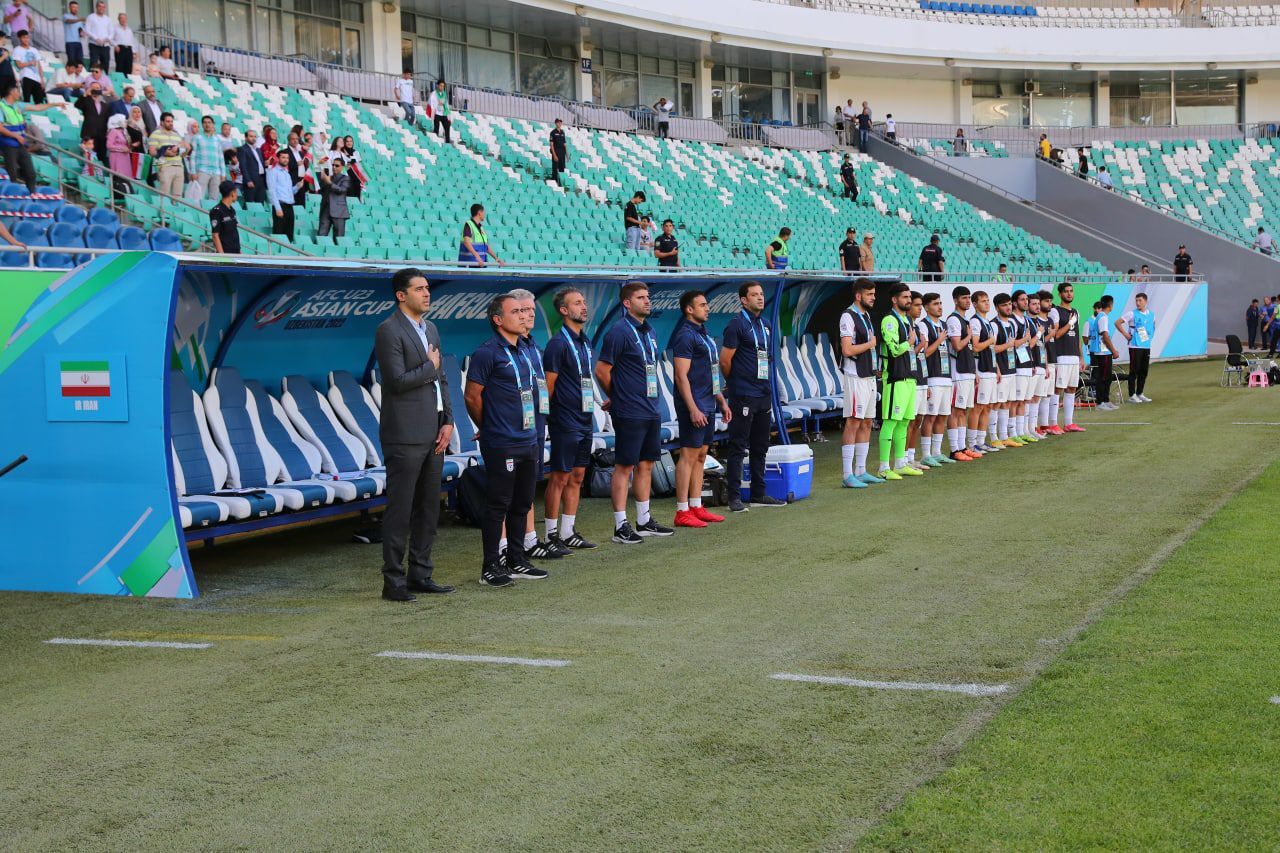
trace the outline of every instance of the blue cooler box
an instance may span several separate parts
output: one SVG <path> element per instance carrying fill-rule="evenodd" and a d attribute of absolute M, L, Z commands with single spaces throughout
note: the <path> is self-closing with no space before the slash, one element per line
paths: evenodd
<path fill-rule="evenodd" d="M 766 457 L 765 474 L 765 493 L 778 500 L 792 502 L 808 498 L 811 493 L 813 474 L 813 453 L 809 445 L 794 444 L 771 446 Z M 741 491 L 743 501 L 750 500 L 750 481 L 744 481 Z M 750 477 L 749 460 L 744 460 L 744 477 Z"/>

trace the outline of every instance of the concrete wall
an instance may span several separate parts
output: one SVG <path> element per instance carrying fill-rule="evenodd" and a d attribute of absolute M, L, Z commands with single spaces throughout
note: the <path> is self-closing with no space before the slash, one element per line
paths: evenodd
<path fill-rule="evenodd" d="M 1030 158 L 954 157 L 948 157 L 948 164 L 979 179 L 996 185 L 1021 199 L 1034 201 L 1036 197 L 1035 161 Z"/>
<path fill-rule="evenodd" d="M 833 113 L 836 105 L 845 105 L 847 99 L 853 99 L 855 107 L 859 107 L 863 99 L 868 101 L 874 118 L 879 122 L 889 112 L 897 121 L 959 123 L 960 118 L 957 112 L 956 91 L 959 87 L 958 81 L 946 79 L 890 78 L 849 73 L 842 67 L 839 79 L 827 79 L 827 101 L 829 112 Z"/>

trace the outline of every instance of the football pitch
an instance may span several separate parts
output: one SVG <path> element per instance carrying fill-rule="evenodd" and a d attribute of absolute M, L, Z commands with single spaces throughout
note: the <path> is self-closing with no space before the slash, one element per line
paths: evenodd
<path fill-rule="evenodd" d="M 380 601 L 380 548 L 350 544 L 351 520 L 222 544 L 192 554 L 202 598 L 190 602 L 0 593 L 0 849 L 837 849 L 1256 848 L 1280 846 L 1280 730 L 1276 521 L 1280 514 L 1280 392 L 1219 389 L 1217 361 L 1155 365 L 1147 392 L 1158 402 L 1079 416 L 1089 430 L 861 491 L 839 489 L 839 437 L 817 445 L 814 498 L 629 548 L 608 544 L 608 502 L 586 500 L 577 527 L 602 548 L 547 564 L 551 578 L 499 591 L 478 585 L 479 531 L 451 523 L 440 531 L 436 577 L 459 591 L 402 605 Z M 879 682 L 982 686 L 966 693 L 773 679 L 779 673 Z M 387 651 L 569 662 L 555 667 L 377 655 Z M 52 637 L 172 644 L 153 648 L 51 645 Z M 654 513 L 668 522 L 674 502 L 660 500 Z"/>

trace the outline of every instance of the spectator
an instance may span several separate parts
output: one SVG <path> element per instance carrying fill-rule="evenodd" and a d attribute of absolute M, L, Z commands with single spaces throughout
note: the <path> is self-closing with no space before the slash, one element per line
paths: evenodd
<path fill-rule="evenodd" d="M 838 105 L 835 108 L 834 120 L 833 122 L 836 132 L 838 141 L 843 141 L 845 137 L 845 117 L 842 106 Z"/>
<path fill-rule="evenodd" d="M 276 159 L 279 149 L 277 132 L 274 127 L 270 125 L 266 125 L 263 129 L 263 133 L 260 147 L 262 160 L 266 165 L 268 169 L 273 165 Z"/>
<path fill-rule="evenodd" d="M 967 139 L 964 134 L 963 128 L 958 128 L 953 139 L 953 155 L 967 157 L 969 152 Z"/>
<path fill-rule="evenodd" d="M 126 76 L 132 75 L 133 71 L 135 41 L 133 32 L 127 21 L 127 14 L 122 12 L 117 15 L 117 23 L 113 26 L 112 37 L 117 72 Z"/>
<path fill-rule="evenodd" d="M 945 267 L 945 258 L 940 245 L 940 236 L 936 233 L 931 236 L 929 244 L 922 249 L 918 262 L 918 270 L 923 273 L 922 280 L 927 283 L 932 282 L 938 282 L 942 280 Z"/>
<path fill-rule="evenodd" d="M 128 190 L 128 181 L 132 176 L 132 160 L 127 125 L 127 119 L 124 115 L 110 114 L 107 123 L 106 147 L 108 158 L 106 165 L 112 173 L 113 198 L 118 206 L 123 204 L 125 194 Z"/>
<path fill-rule="evenodd" d="M 872 232 L 866 232 L 860 250 L 860 260 L 863 273 L 870 273 L 874 271 L 874 254 L 872 246 L 874 235 Z"/>
<path fill-rule="evenodd" d="M 101 90 L 104 102 L 108 104 L 115 98 L 115 94 L 114 87 L 109 77 L 100 66 L 95 65 L 91 69 L 85 81 L 86 87 L 96 84 Z"/>
<path fill-rule="evenodd" d="M 161 79 L 161 74 L 159 69 L 158 54 L 152 51 L 148 56 L 148 61 L 146 69 L 146 77 L 153 79 Z"/>
<path fill-rule="evenodd" d="M 439 80 L 428 101 L 428 108 L 433 120 L 433 131 L 438 137 L 442 126 L 444 130 L 444 139 L 446 143 L 451 143 L 450 131 L 451 125 L 449 100 L 445 80 Z"/>
<path fill-rule="evenodd" d="M 201 121 L 201 132 L 195 135 L 191 143 L 191 165 L 193 189 L 189 189 L 189 197 L 196 202 L 200 202 L 207 198 L 214 198 L 220 184 L 227 178 L 226 165 L 220 140 L 214 133 L 215 125 L 212 116 L 204 115 Z"/>
<path fill-rule="evenodd" d="M 393 90 L 396 101 L 405 113 L 405 121 L 412 126 L 416 126 L 416 91 L 411 70 L 406 68 L 402 72 L 402 77 L 394 82 Z"/>
<path fill-rule="evenodd" d="M 114 24 L 107 12 L 107 4 L 102 0 L 97 0 L 94 12 L 86 17 L 84 24 L 84 32 L 88 42 L 90 68 L 100 66 L 105 73 L 110 69 Z"/>
<path fill-rule="evenodd" d="M 309 152 L 313 169 L 327 172 L 327 162 L 331 148 L 327 135 L 324 131 L 319 131 L 314 136 L 308 134 L 311 139 Z"/>
<path fill-rule="evenodd" d="M 1173 268 L 1176 281 L 1183 282 L 1188 281 L 1192 275 L 1193 263 L 1192 258 L 1186 250 L 1185 245 L 1180 244 L 1176 255 L 1173 261 Z"/>
<path fill-rule="evenodd" d="M 1150 267 L 1146 264 L 1142 264 L 1139 273 L 1132 279 L 1136 282 L 1146 282 L 1150 281 Z"/>
<path fill-rule="evenodd" d="M 53 80 L 53 86 L 50 90 L 50 94 L 57 94 L 70 103 L 74 103 L 83 93 L 83 88 L 88 76 L 83 70 L 83 66 L 79 61 L 69 60 L 64 67 L 56 71 Z"/>
<path fill-rule="evenodd" d="M 322 172 L 328 173 L 332 174 L 332 168 L 335 163 L 344 162 L 342 150 L 344 141 L 341 136 L 334 139 L 330 145 L 328 150 L 321 155 L 318 160 Z"/>
<path fill-rule="evenodd" d="M 1077 175 L 1082 179 L 1087 180 L 1090 169 L 1089 157 L 1086 148 L 1079 148 L 1078 152 Z"/>
<path fill-rule="evenodd" d="M 637 205 L 646 201 L 645 193 L 637 190 L 624 209 L 624 225 L 625 233 L 624 240 L 626 248 L 636 251 L 640 246 L 641 220 Z"/>
<path fill-rule="evenodd" d="M 35 193 L 37 185 L 36 176 L 27 143 L 26 133 L 27 128 L 22 108 L 18 106 L 20 89 L 11 83 L 0 100 L 0 154 L 10 181 L 21 179 L 31 193 Z"/>
<path fill-rule="evenodd" d="M 227 180 L 220 183 L 218 189 L 220 202 L 209 210 L 212 239 L 215 252 L 227 254 L 241 254 L 240 238 L 235 210 L 238 192 L 234 182 Z"/>
<path fill-rule="evenodd" d="M 654 242 L 657 235 L 650 216 L 644 215 L 641 219 L 641 241 L 640 250 L 642 254 L 652 254 Z"/>
<path fill-rule="evenodd" d="M 301 146 L 298 132 L 294 130 L 287 135 L 287 150 L 290 154 L 289 167 L 291 183 L 300 184 L 301 188 L 296 192 L 293 201 L 295 207 L 300 206 L 305 207 L 307 194 L 313 181 L 307 169 L 305 157 Z"/>
<path fill-rule="evenodd" d="M 289 242 L 293 242 L 295 226 L 293 205 L 297 192 L 302 188 L 302 182 L 292 182 L 290 167 L 291 156 L 287 148 L 277 152 L 274 165 L 269 167 L 267 173 L 267 185 L 268 199 L 273 211 L 273 234 L 284 236 Z"/>
<path fill-rule="evenodd" d="M 64 46 L 66 57 L 66 64 L 69 65 L 73 62 L 83 66 L 84 55 L 83 50 L 84 25 L 85 18 L 80 14 L 78 1 L 72 0 L 68 3 L 67 12 L 62 15 L 64 30 Z"/>
<path fill-rule="evenodd" d="M 557 118 L 549 137 L 550 152 L 552 164 L 551 173 L 552 178 L 558 181 L 560 173 L 564 171 L 567 158 L 567 142 L 562 119 Z"/>
<path fill-rule="evenodd" d="M 19 71 L 23 100 L 36 104 L 43 104 L 47 101 L 44 88 L 44 71 L 39 51 L 30 45 L 30 32 L 24 29 L 17 33 L 19 45 L 12 53 L 13 61 Z"/>
<path fill-rule="evenodd" d="M 858 111 L 855 107 L 851 98 L 846 101 L 844 112 L 847 136 L 847 144 L 853 146 L 856 135 L 858 116 Z"/>
<path fill-rule="evenodd" d="M 793 231 L 788 227 L 781 227 L 777 237 L 766 245 L 765 252 L 765 261 L 766 269 L 775 270 L 786 270 L 789 266 L 789 242 Z"/>
<path fill-rule="evenodd" d="M 190 147 L 174 129 L 174 115 L 169 112 L 163 112 L 161 118 L 161 125 L 149 136 L 148 149 L 153 158 L 157 177 L 157 188 L 162 194 L 178 198 L 183 196 L 184 169 L 182 156 Z"/>
<path fill-rule="evenodd" d="M 1099 185 L 1108 190 L 1114 190 L 1114 186 L 1112 178 L 1108 171 L 1108 167 L 1102 164 L 1099 169 L 1096 179 Z"/>
<path fill-rule="evenodd" d="M 846 154 L 840 168 L 841 179 L 843 187 L 843 197 L 852 199 L 856 204 L 859 194 L 859 185 L 856 176 L 856 170 L 853 164 L 851 154 Z"/>
<path fill-rule="evenodd" d="M 868 140 L 872 125 L 872 117 L 870 109 L 866 101 L 862 101 L 862 109 L 857 120 L 859 139 L 859 148 L 861 152 L 866 153 L 868 149 Z"/>
<path fill-rule="evenodd" d="M 1248 348 L 1252 350 L 1256 348 L 1257 335 L 1261 310 L 1259 304 L 1259 300 L 1254 298 L 1246 310 L 1246 322 L 1248 333 Z"/>
<path fill-rule="evenodd" d="M 135 179 L 140 179 L 140 163 L 145 150 L 146 131 L 142 108 L 136 104 L 130 107 L 127 119 L 126 130 L 129 140 L 131 156 L 131 164 L 130 175 Z"/>
<path fill-rule="evenodd" d="M 245 134 L 244 144 L 236 151 L 241 181 L 244 188 L 243 203 L 266 203 L 266 165 L 261 150 L 257 145 L 257 133 L 249 129 Z"/>
<path fill-rule="evenodd" d="M 1271 256 L 1274 252 L 1274 242 L 1272 236 L 1267 232 L 1263 226 L 1259 226 L 1257 230 L 1257 235 L 1253 246 L 1264 255 Z"/>
<path fill-rule="evenodd" d="M 346 165 L 347 173 L 351 180 L 351 184 L 348 194 L 348 199 L 358 199 L 362 197 L 363 188 L 369 182 L 360 164 L 361 159 L 354 146 L 353 136 L 347 135 L 344 139 L 344 143 L 342 151 L 343 160 Z"/>
<path fill-rule="evenodd" d="M 108 107 L 103 97 L 103 91 L 98 83 L 88 83 L 87 94 L 78 99 L 74 105 L 81 113 L 83 117 L 80 136 L 82 142 L 92 141 L 94 151 L 100 164 L 106 166 L 108 162 L 106 139 L 110 114 Z"/>
<path fill-rule="evenodd" d="M 350 216 L 347 201 L 347 195 L 350 184 L 350 176 L 345 173 L 345 164 L 339 160 L 332 166 L 332 175 L 321 173 L 320 179 L 322 187 L 319 220 L 317 237 L 327 236 L 332 228 L 334 245 L 339 245 L 339 239 L 345 235 L 346 222 Z"/>
<path fill-rule="evenodd" d="M 652 106 L 657 114 L 657 138 L 669 138 L 669 127 L 671 114 L 673 110 L 674 105 L 663 96 Z"/>
<path fill-rule="evenodd" d="M 9 39 L 0 32 L 0 91 L 6 91 L 9 85 L 18 85 L 15 70 L 11 60 L 11 53 Z"/>
<path fill-rule="evenodd" d="M 110 101 L 109 110 L 112 115 L 118 115 L 127 118 L 131 107 L 135 100 L 135 89 L 131 86 L 126 86 L 123 90 L 122 96 L 118 99 Z"/>
<path fill-rule="evenodd" d="M 153 133 L 160 125 L 160 121 L 165 109 L 157 99 L 154 86 L 148 84 L 143 87 L 144 99 L 141 104 L 144 125 L 148 134 Z"/>
<path fill-rule="evenodd" d="M 1041 159 L 1048 160 L 1050 159 L 1051 149 L 1051 145 L 1045 133 L 1042 133 L 1037 144 L 1038 155 Z"/>
<path fill-rule="evenodd" d="M 174 62 L 172 58 L 172 48 L 167 45 L 161 48 L 155 60 L 155 66 L 158 76 L 163 79 L 181 82 L 181 78 L 177 74 Z"/>
<path fill-rule="evenodd" d="M 24 30 L 32 31 L 32 20 L 29 7 L 25 0 L 11 0 L 3 9 L 4 22 L 6 26 L 6 31 L 10 33 L 17 33 Z"/>
<path fill-rule="evenodd" d="M 1270 315 L 1270 322 L 1268 328 L 1264 333 L 1264 337 L 1269 337 L 1269 347 L 1268 357 L 1273 359 L 1276 355 L 1278 346 L 1280 346 L 1280 294 L 1272 298 L 1272 311 Z"/>
<path fill-rule="evenodd" d="M 896 121 L 891 114 L 886 114 L 885 125 L 885 139 L 892 144 L 896 144 Z"/>

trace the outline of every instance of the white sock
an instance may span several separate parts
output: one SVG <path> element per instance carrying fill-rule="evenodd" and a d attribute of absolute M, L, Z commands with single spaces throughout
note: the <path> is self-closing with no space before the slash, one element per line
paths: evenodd
<path fill-rule="evenodd" d="M 989 433 L 985 430 L 979 430 L 978 433 L 978 440 L 977 444 L 980 446 L 986 445 Z"/>
<path fill-rule="evenodd" d="M 548 518 L 544 521 L 547 539 L 557 536 L 559 525 L 558 520 L 553 518 Z"/>
<path fill-rule="evenodd" d="M 966 429 L 966 447 L 972 447 L 976 446 L 978 437 L 978 431 L 971 429 Z"/>
<path fill-rule="evenodd" d="M 637 524 L 642 525 L 646 523 L 650 520 L 650 501 L 636 501 L 637 513 Z"/>
<path fill-rule="evenodd" d="M 933 456 L 941 456 L 942 452 L 944 435 L 941 432 L 932 436 L 931 448 Z"/>
<path fill-rule="evenodd" d="M 689 502 L 687 501 L 682 502 L 677 500 L 676 505 L 677 511 L 687 511 L 689 508 Z"/>
<path fill-rule="evenodd" d="M 1008 436 L 1008 409 L 999 409 L 997 415 L 996 436 L 997 440 L 1005 440 Z"/>
<path fill-rule="evenodd" d="M 563 534 L 563 538 L 567 539 L 573 536 L 576 515 L 570 515 L 566 514 L 561 516 L 560 524 L 560 528 Z"/>
<path fill-rule="evenodd" d="M 916 455 L 916 450 L 914 447 L 906 450 L 906 461 L 909 463 L 915 461 Z"/>
<path fill-rule="evenodd" d="M 1066 393 L 1064 396 L 1064 419 L 1067 425 L 1074 425 L 1074 412 L 1076 400 L 1076 393 Z"/>
<path fill-rule="evenodd" d="M 947 440 L 949 447 L 949 452 L 954 453 L 963 450 L 962 441 L 957 441 L 957 437 L 962 434 L 960 428 L 949 428 L 947 431 Z"/>
<path fill-rule="evenodd" d="M 505 553 L 507 549 L 508 541 L 505 537 L 500 539 L 499 546 L 499 553 Z"/>
<path fill-rule="evenodd" d="M 907 457 L 899 457 L 895 462 L 893 466 L 894 470 L 899 470 L 905 468 L 907 464 Z"/>
<path fill-rule="evenodd" d="M 1025 420 L 1024 415 L 1017 415 L 1013 417 L 1014 423 L 1013 434 L 1016 436 L 1021 436 L 1025 434 L 1024 424 Z"/>
<path fill-rule="evenodd" d="M 538 540 L 537 538 L 536 531 L 530 531 L 525 534 L 523 542 L 523 546 L 526 550 L 532 548 L 537 545 Z"/>
<path fill-rule="evenodd" d="M 691 497 L 689 501 L 689 506 L 694 509 L 702 507 L 702 499 L 699 495 L 699 497 Z"/>
<path fill-rule="evenodd" d="M 853 474 L 855 451 L 855 445 L 851 444 L 844 444 L 841 448 L 842 470 L 842 476 L 847 477 Z"/>
<path fill-rule="evenodd" d="M 854 473 L 857 475 L 865 474 L 867 470 L 866 465 L 866 461 L 869 451 L 869 442 L 862 442 L 854 444 L 855 454 L 855 460 Z"/>
<path fill-rule="evenodd" d="M 622 511 L 614 511 L 615 529 L 627 521 L 626 510 Z"/>
<path fill-rule="evenodd" d="M 879 463 L 878 470 L 881 474 L 889 470 L 889 461 L 881 459 Z"/>
<path fill-rule="evenodd" d="M 1054 394 L 1051 398 L 1051 421 L 1054 426 L 1058 426 L 1060 418 L 1060 406 L 1062 395 L 1060 394 Z"/>
<path fill-rule="evenodd" d="M 922 434 L 920 437 L 919 446 L 919 453 L 917 458 L 924 459 L 931 455 L 931 436 Z"/>

